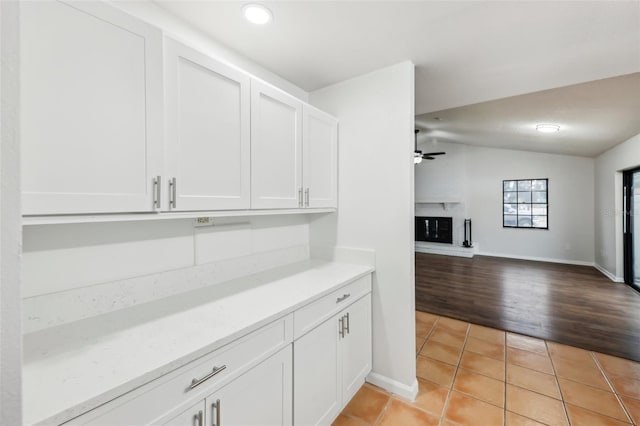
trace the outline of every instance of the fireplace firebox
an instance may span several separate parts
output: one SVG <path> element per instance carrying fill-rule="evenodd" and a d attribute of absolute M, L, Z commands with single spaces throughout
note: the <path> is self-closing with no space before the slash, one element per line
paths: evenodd
<path fill-rule="evenodd" d="M 415 218 L 415 240 L 419 241 L 452 244 L 452 217 L 425 217 L 419 216 Z"/>

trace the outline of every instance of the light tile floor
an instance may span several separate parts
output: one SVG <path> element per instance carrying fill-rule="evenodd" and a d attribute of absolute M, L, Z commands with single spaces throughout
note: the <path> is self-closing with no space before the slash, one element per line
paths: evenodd
<path fill-rule="evenodd" d="M 334 423 L 335 426 L 392 425 L 476 425 L 483 426 L 504 425 L 511 426 L 532 425 L 582 425 L 586 426 L 640 424 L 640 363 L 542 340 L 489 328 L 426 313 L 416 312 L 416 341 L 419 393 L 415 402 L 408 402 L 367 383 L 363 386 Z"/>

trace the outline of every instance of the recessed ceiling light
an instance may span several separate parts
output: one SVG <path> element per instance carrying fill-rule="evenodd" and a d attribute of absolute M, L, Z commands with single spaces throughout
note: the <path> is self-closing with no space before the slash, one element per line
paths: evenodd
<path fill-rule="evenodd" d="M 272 20 L 273 16 L 270 10 L 264 6 L 260 4 L 248 4 L 243 7 L 243 12 L 246 19 L 252 23 L 259 25 L 263 25 L 268 23 Z"/>
<path fill-rule="evenodd" d="M 552 133 L 557 132 L 561 129 L 559 125 L 551 124 L 537 124 L 536 126 L 536 130 L 543 133 Z"/>

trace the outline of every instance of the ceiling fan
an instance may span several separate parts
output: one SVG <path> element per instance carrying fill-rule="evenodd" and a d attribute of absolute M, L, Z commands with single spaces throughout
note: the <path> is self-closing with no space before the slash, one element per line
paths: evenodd
<path fill-rule="evenodd" d="M 414 164 L 421 163 L 423 159 L 434 160 L 436 156 L 441 155 L 445 155 L 445 152 L 438 152 L 422 153 L 422 151 L 418 150 L 417 145 L 417 136 L 420 131 L 419 129 L 415 129 L 414 133 L 415 133 L 414 156 Z"/>

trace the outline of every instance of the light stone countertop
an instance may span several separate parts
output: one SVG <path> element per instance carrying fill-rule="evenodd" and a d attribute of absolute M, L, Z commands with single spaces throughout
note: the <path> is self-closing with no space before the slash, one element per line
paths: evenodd
<path fill-rule="evenodd" d="M 308 260 L 239 279 L 64 325 L 24 335 L 23 396 L 24 424 L 59 424 L 77 416 L 184 365 L 313 301 L 354 280 L 373 272 L 370 266 L 313 260 Z"/>

